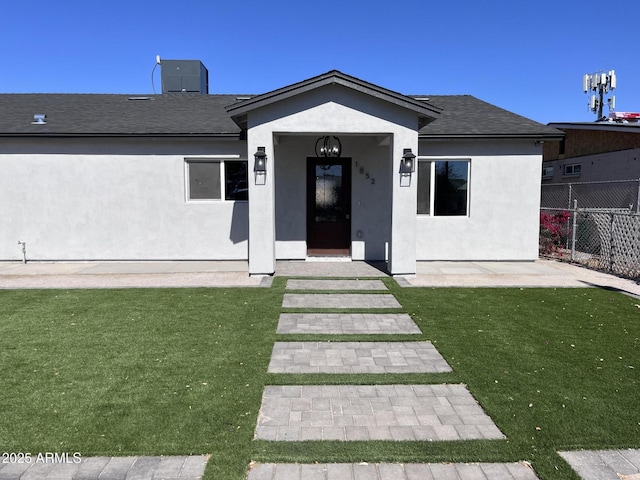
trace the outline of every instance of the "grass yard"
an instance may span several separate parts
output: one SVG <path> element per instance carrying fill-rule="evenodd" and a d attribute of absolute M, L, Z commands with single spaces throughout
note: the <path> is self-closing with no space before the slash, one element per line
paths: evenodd
<path fill-rule="evenodd" d="M 640 448 L 640 300 L 601 289 L 401 289 L 390 278 L 384 281 L 423 330 L 424 336 L 312 336 L 323 340 L 431 340 L 453 367 L 454 373 L 421 375 L 276 375 L 266 374 L 286 280 L 276 277 L 273 288 L 204 289 L 40 290 L 0 291 L 0 452 L 80 452 L 83 456 L 112 455 L 211 454 L 206 479 L 244 479 L 249 461 L 351 462 L 362 461 L 438 462 L 443 461 L 531 461 L 540 479 L 577 479 L 555 451 L 571 449 Z M 436 442 L 274 442 L 252 440 L 263 388 L 266 384 L 407 383 L 444 383 L 465 383 L 508 438 L 504 441 Z M 303 340 L 310 336 L 288 335 L 277 340 Z"/>

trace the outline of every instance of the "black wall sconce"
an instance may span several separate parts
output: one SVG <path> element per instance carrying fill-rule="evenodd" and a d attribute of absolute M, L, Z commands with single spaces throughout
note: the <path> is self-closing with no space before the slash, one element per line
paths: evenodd
<path fill-rule="evenodd" d="M 267 156 L 265 151 L 265 147 L 258 147 L 256 152 L 254 155 L 255 160 L 254 163 L 254 169 L 255 185 L 266 185 L 266 178 L 267 168 L 266 170 Z"/>
<path fill-rule="evenodd" d="M 265 151 L 265 147 L 258 147 L 257 151 L 254 155 L 255 160 L 254 165 L 254 172 L 259 173 L 266 174 L 266 166 L 267 156 Z"/>
<path fill-rule="evenodd" d="M 403 154 L 400 165 L 400 175 L 411 175 L 415 170 L 415 161 L 416 155 L 412 153 L 411 148 L 406 148 L 403 150 Z"/>

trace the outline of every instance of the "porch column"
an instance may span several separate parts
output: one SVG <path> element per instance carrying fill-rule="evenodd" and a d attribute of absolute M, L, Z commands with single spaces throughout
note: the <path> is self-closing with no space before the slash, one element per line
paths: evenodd
<path fill-rule="evenodd" d="M 389 270 L 392 275 L 416 274 L 416 249 L 417 195 L 417 173 L 401 176 L 399 172 L 404 148 L 410 148 L 416 156 L 418 152 L 418 135 L 416 131 L 405 131 L 395 134 L 392 151 L 392 199 L 391 242 L 389 250 Z"/>
<path fill-rule="evenodd" d="M 275 271 L 275 191 L 273 133 L 256 127 L 247 132 L 249 178 L 248 194 L 249 202 L 249 253 L 249 275 L 272 275 Z M 264 147 L 266 155 L 266 174 L 254 172 L 255 154 L 259 147 Z"/>

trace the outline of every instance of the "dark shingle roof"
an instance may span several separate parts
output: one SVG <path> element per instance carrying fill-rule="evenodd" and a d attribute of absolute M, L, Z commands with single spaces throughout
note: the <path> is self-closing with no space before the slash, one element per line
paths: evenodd
<path fill-rule="evenodd" d="M 560 138 L 564 135 L 561 131 L 513 113 L 478 99 L 470 95 L 449 95 L 443 96 L 436 95 L 432 96 L 414 96 L 414 98 L 428 98 L 429 103 L 443 109 L 437 120 L 422 128 L 419 133 L 421 138 L 494 137 L 531 137 Z"/>
<path fill-rule="evenodd" d="M 169 94 L 153 95 L 90 94 L 0 94 L 0 136 L 150 136 L 154 135 L 173 136 L 238 136 L 242 132 L 231 116 L 237 107 L 227 108 L 235 104 L 242 105 L 238 95 Z M 418 98 L 425 98 L 425 108 L 433 110 L 441 110 L 436 119 L 420 130 L 420 138 L 501 137 L 530 137 L 561 138 L 563 133 L 553 128 L 517 115 L 468 95 L 436 96 L 406 98 L 415 103 Z M 43 125 L 32 125 L 35 114 L 47 114 L 47 123 Z"/>
<path fill-rule="evenodd" d="M 225 107 L 236 102 L 236 95 L 169 94 L 153 95 L 84 94 L 0 94 L 0 135 L 180 135 L 238 135 L 240 130 L 227 113 Z M 47 123 L 43 125 L 33 125 L 34 114 L 45 114 Z"/>

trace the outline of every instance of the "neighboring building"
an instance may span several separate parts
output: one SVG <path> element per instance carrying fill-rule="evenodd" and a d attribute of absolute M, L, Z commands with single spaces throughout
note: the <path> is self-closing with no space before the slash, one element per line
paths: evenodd
<path fill-rule="evenodd" d="M 538 255 L 539 202 L 542 147 L 562 138 L 562 132 L 514 114 L 467 95 L 441 96 L 406 96 L 335 71 L 256 96 L 168 93 L 160 95 L 0 94 L 0 260 L 21 260 L 18 241 L 26 242 L 29 260 L 248 260 L 249 274 L 273 274 L 277 259 L 304 259 L 314 255 L 344 255 L 356 260 L 387 260 L 390 274 L 413 274 L 419 260 L 535 260 Z M 198 85 L 197 77 L 181 84 Z"/>
<path fill-rule="evenodd" d="M 566 137 L 561 141 L 545 144 L 543 151 L 543 167 L 542 180 L 543 184 L 556 183 L 585 182 L 640 179 L 640 122 L 624 123 L 602 121 L 590 123 L 552 123 L 548 125 L 564 132 Z"/>

